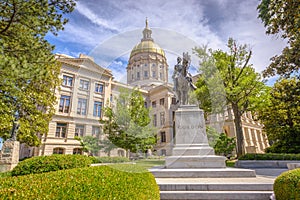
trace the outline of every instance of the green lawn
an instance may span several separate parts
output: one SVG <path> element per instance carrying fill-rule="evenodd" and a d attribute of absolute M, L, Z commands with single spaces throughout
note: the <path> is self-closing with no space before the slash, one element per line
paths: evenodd
<path fill-rule="evenodd" d="M 155 166 L 163 165 L 165 164 L 165 160 L 163 159 L 140 159 L 142 160 L 138 160 L 134 163 L 136 163 L 136 165 L 138 165 L 147 169 L 151 168 Z"/>

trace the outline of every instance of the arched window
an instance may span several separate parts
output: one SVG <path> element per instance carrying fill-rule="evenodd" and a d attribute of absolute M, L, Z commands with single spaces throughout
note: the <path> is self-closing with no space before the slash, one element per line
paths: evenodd
<path fill-rule="evenodd" d="M 82 148 L 74 148 L 73 150 L 73 154 L 80 154 L 81 156 L 82 152 Z"/>
<path fill-rule="evenodd" d="M 65 154 L 65 149 L 60 147 L 55 148 L 53 150 L 53 154 Z"/>

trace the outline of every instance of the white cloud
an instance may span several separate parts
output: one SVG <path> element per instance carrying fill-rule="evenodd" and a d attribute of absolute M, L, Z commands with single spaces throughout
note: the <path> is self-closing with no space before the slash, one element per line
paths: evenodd
<path fill-rule="evenodd" d="M 83 2 L 82 4 L 80 1 L 78 1 L 76 6 L 76 10 L 82 15 L 88 19 L 93 23 L 99 26 L 101 26 L 109 30 L 117 31 L 117 30 L 112 23 L 102 18 L 91 10 L 91 9 L 85 6 Z"/>
<path fill-rule="evenodd" d="M 90 48 L 90 52 L 97 57 L 100 65 L 107 66 L 115 59 L 121 56 L 128 57 L 130 52 L 134 45 L 138 43 L 142 37 L 142 30 L 145 25 L 145 18 L 148 17 L 150 26 L 153 31 L 152 35 L 155 41 L 163 48 L 171 54 L 180 54 L 188 48 L 190 49 L 196 45 L 207 45 L 213 49 L 218 49 L 227 50 L 226 45 L 228 38 L 232 37 L 237 40 L 241 44 L 249 44 L 252 48 L 253 52 L 253 56 L 251 60 L 257 70 L 261 71 L 269 64 L 269 60 L 273 55 L 278 54 L 286 44 L 283 40 L 278 40 L 265 34 L 265 29 L 257 17 L 257 12 L 256 8 L 259 2 L 246 0 L 236 1 L 212 0 L 208 1 L 184 0 L 163 1 L 159 0 L 154 0 L 150 1 L 144 0 L 139 1 L 129 0 L 125 1 L 119 0 L 92 0 L 88 1 L 78 1 L 76 11 L 70 15 L 70 21 L 66 26 L 65 30 L 56 40 L 71 43 Z M 168 58 L 170 69 L 176 60 L 176 56 Z M 70 51 L 79 52 L 80 49 L 68 50 Z M 195 58 L 191 59 L 197 64 Z"/>

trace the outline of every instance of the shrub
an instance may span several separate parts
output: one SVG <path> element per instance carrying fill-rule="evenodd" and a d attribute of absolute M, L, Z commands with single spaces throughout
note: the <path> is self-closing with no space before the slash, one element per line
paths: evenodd
<path fill-rule="evenodd" d="M 112 168 L 108 166 L 104 166 L 80 168 L 59 171 L 39 174 L 32 174 L 24 176 L 10 177 L 1 179 L 0 188 L 0 199 L 12 199 L 16 200 L 31 199 L 111 199 L 140 199 L 159 200 L 159 190 L 154 177 L 151 173 L 145 171 L 144 169 L 134 165 L 118 165 L 122 170 L 127 169 L 127 171 L 136 171 L 141 173 L 130 173 Z M 140 170 L 144 170 L 143 174 Z"/>
<path fill-rule="evenodd" d="M 18 164 L 11 172 L 12 176 L 16 176 L 30 174 L 41 173 L 60 170 L 67 169 L 83 167 L 90 166 L 92 162 L 92 158 L 82 155 L 63 155 L 53 154 L 55 155 L 33 157 L 20 162 Z"/>
<path fill-rule="evenodd" d="M 216 154 L 224 156 L 228 158 L 230 158 L 234 149 L 236 145 L 235 138 L 231 138 L 226 135 L 225 133 L 221 133 L 215 144 L 214 149 Z"/>
<path fill-rule="evenodd" d="M 279 154 L 271 153 L 268 153 L 264 154 L 246 154 L 240 157 L 239 160 L 300 160 L 300 154 Z"/>
<path fill-rule="evenodd" d="M 276 199 L 277 200 L 299 200 L 300 198 L 300 169 L 295 169 L 283 173 L 279 176 L 276 179 L 274 183 L 274 191 Z"/>
<path fill-rule="evenodd" d="M 119 163 L 126 162 L 130 162 L 130 160 L 126 157 L 95 157 L 93 158 L 94 160 L 93 164 L 94 163 Z"/>

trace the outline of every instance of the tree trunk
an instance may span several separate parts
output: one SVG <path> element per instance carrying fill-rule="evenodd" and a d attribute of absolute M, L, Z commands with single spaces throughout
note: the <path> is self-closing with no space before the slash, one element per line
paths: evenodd
<path fill-rule="evenodd" d="M 242 115 L 239 109 L 237 104 L 233 103 L 232 102 L 232 107 L 234 115 L 234 121 L 236 133 L 237 144 L 236 146 L 237 158 L 238 158 L 243 155 L 244 155 L 244 139 L 242 125 L 241 117 Z"/>

